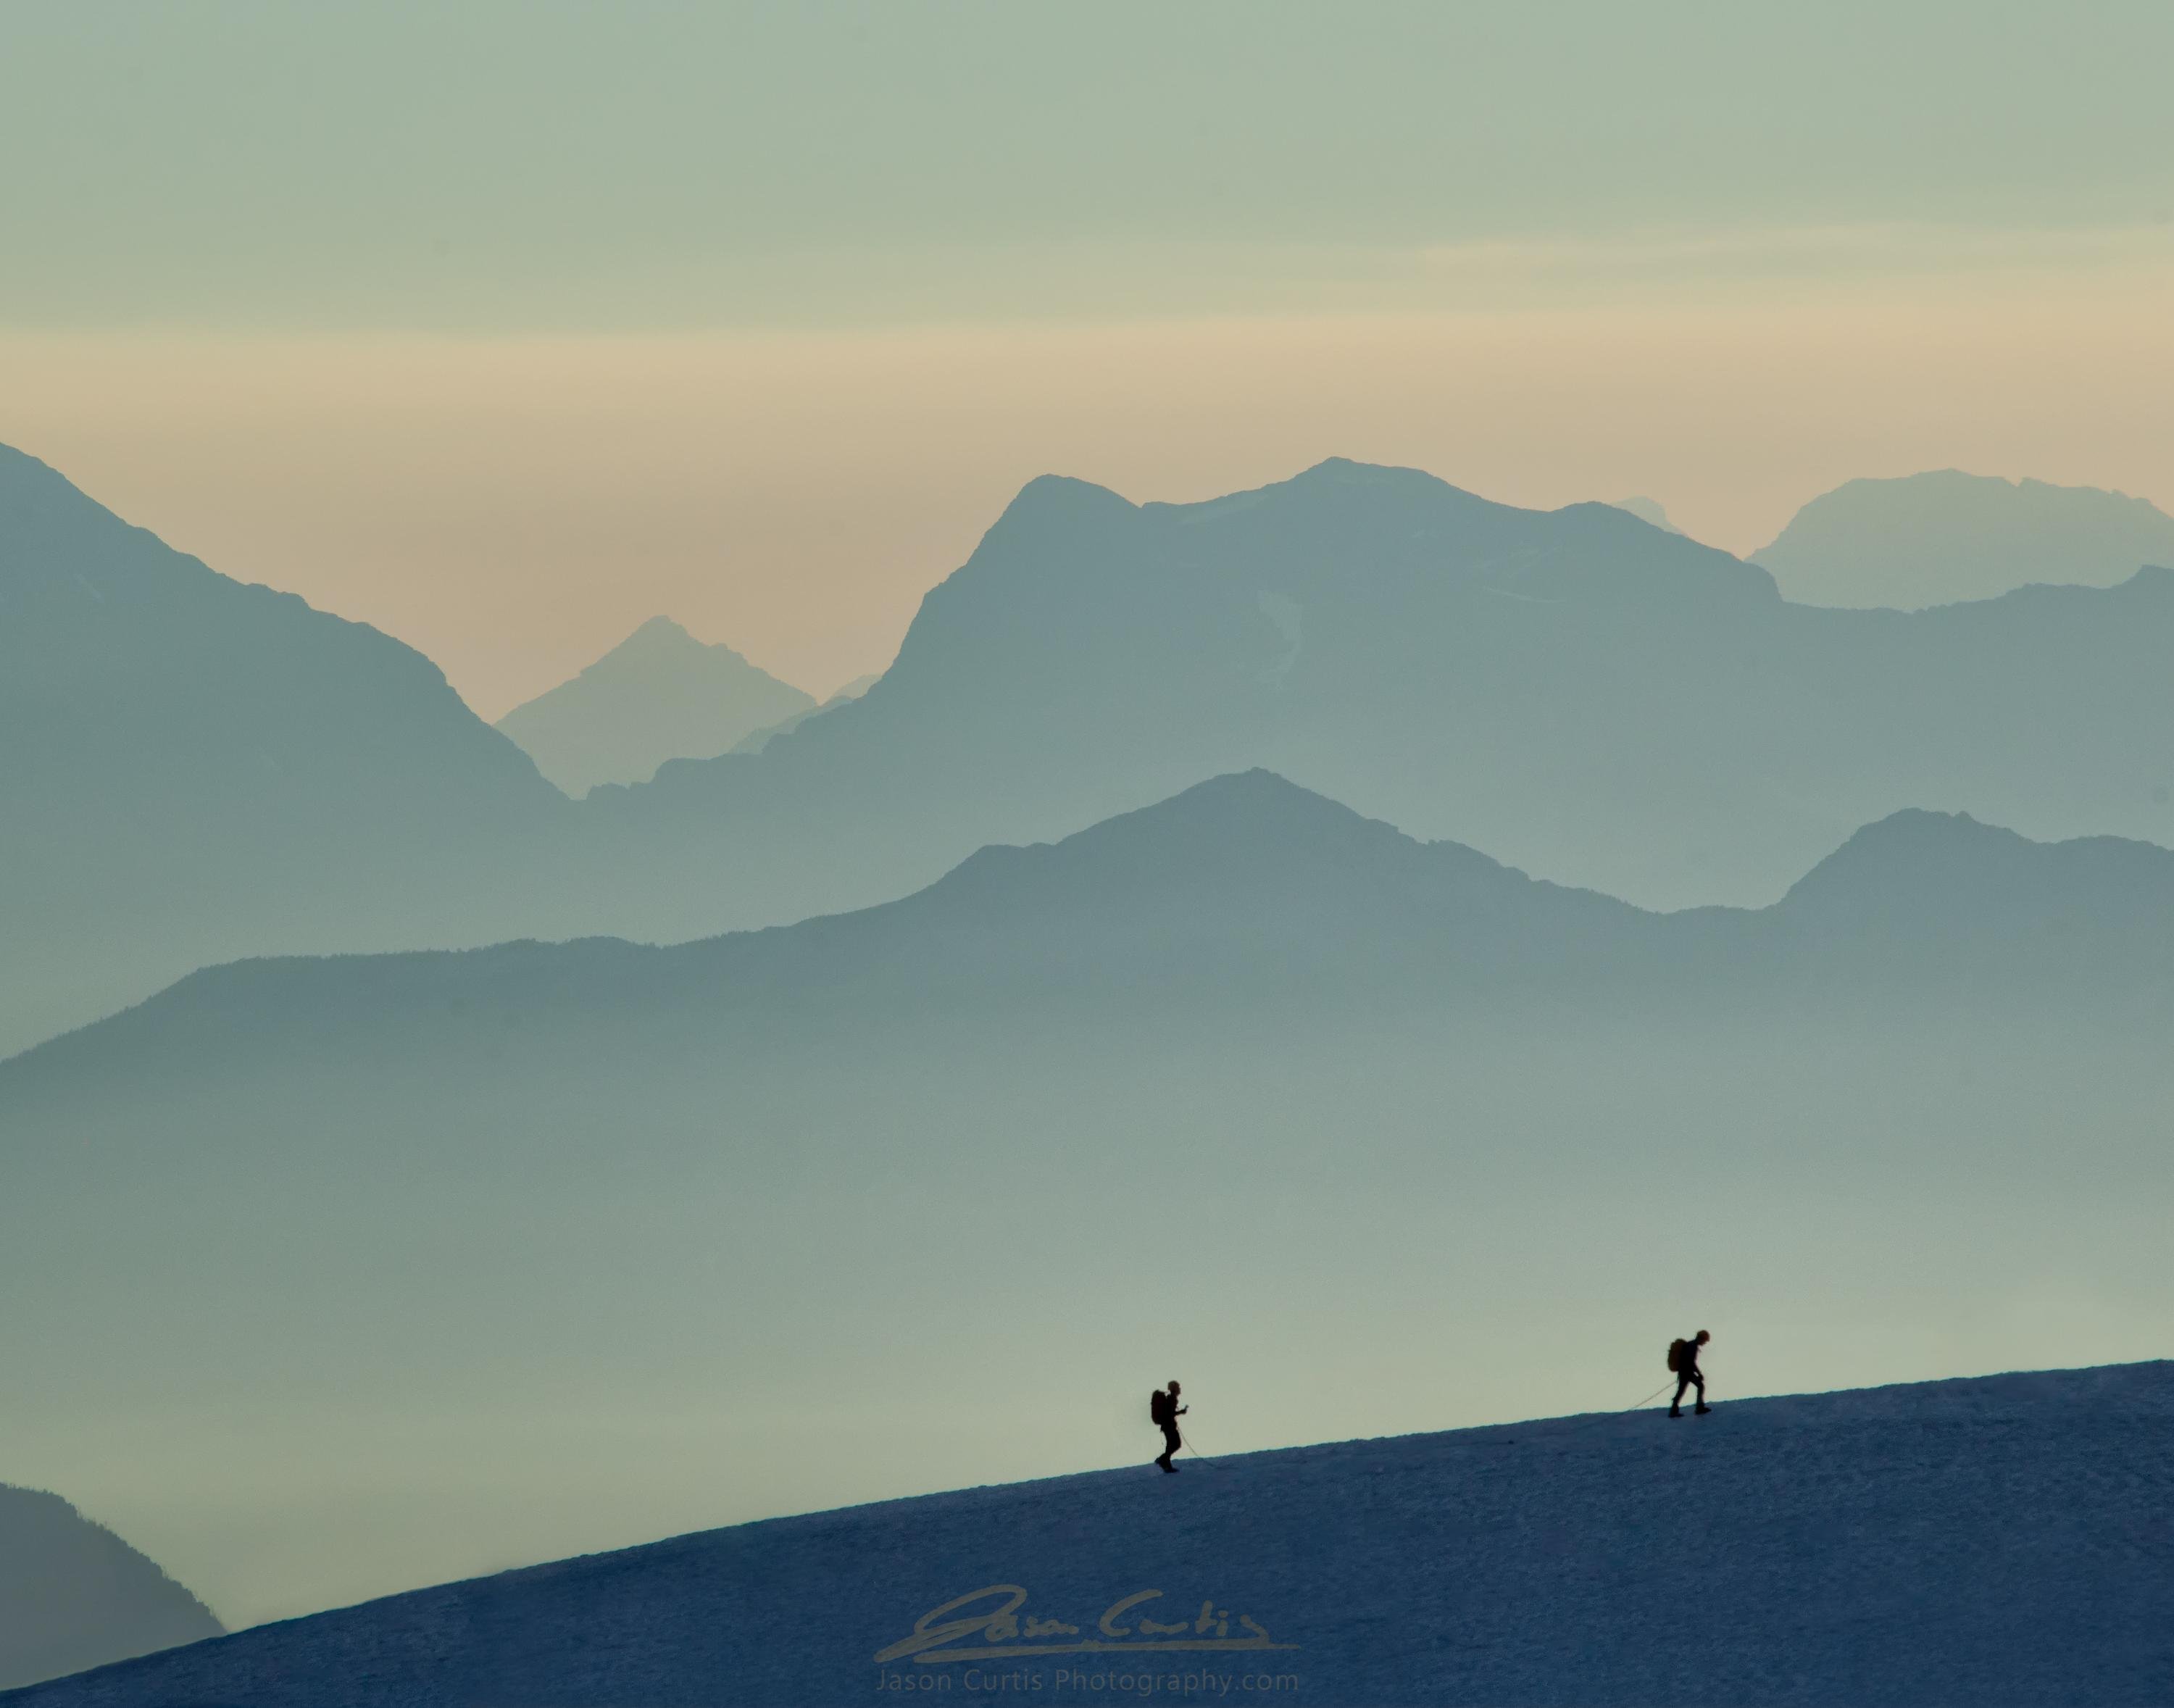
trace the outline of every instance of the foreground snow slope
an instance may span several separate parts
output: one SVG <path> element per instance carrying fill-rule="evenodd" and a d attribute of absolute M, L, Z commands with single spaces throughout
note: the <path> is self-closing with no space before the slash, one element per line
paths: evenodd
<path fill-rule="evenodd" d="M 1703 1420 L 1650 1410 L 1257 1453 L 1162 1476 L 1144 1466 L 749 1524 L 408 1594 L 205 1642 L 9 1695 L 9 1703 L 47 1705 L 830 1704 L 905 1696 L 1059 1701 L 1277 1700 L 1311 1704 L 2166 1703 L 2174 1691 L 2174 1362 L 1725 1403 Z M 877 1662 L 944 1603 L 992 1591 L 929 1624 L 965 1625 L 927 1652 Z M 1025 1592 L 1013 1624 L 987 1623 L 1017 1597 Z"/>

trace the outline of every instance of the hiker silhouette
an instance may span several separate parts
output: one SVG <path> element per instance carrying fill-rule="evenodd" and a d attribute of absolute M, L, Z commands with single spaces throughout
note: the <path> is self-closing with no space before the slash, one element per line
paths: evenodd
<path fill-rule="evenodd" d="M 1164 1473 L 1175 1473 L 1178 1468 L 1172 1462 L 1173 1456 L 1182 1448 L 1182 1441 L 1176 1419 L 1190 1409 L 1177 1403 L 1182 1385 L 1173 1378 L 1165 1390 L 1151 1390 L 1150 1419 L 1161 1428 L 1165 1442 L 1164 1451 L 1154 1461 Z"/>
<path fill-rule="evenodd" d="M 1681 1416 L 1680 1402 L 1686 1390 L 1695 1386 L 1697 1397 L 1694 1414 L 1706 1414 L 1711 1409 L 1705 1401 L 1706 1385 L 1698 1361 L 1700 1350 L 1711 1341 L 1710 1332 L 1701 1328 L 1692 1339 L 1672 1341 L 1668 1352 L 1668 1369 L 1679 1378 L 1668 1416 L 1674 1419 Z"/>

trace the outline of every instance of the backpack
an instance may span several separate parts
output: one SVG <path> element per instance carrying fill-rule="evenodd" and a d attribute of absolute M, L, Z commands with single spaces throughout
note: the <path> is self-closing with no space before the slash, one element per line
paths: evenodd
<path fill-rule="evenodd" d="M 1151 1423 L 1160 1425 L 1170 1420 L 1171 1397 L 1165 1389 L 1151 1390 L 1149 1413 Z"/>
<path fill-rule="evenodd" d="M 1667 1356 L 1667 1369 L 1672 1374 L 1680 1374 L 1686 1368 L 1689 1350 L 1688 1343 L 1679 1338 L 1669 1343 Z"/>

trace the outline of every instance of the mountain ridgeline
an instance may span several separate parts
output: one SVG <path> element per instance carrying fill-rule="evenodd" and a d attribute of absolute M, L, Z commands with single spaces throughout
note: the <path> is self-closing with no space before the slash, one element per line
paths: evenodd
<path fill-rule="evenodd" d="M 1898 478 L 1853 480 L 1804 505 L 1775 541 L 1753 558 L 1774 573 L 1787 596 L 1810 605 L 1918 608 L 1960 601 L 1991 598 L 2035 582 L 2114 586 L 2147 565 L 2174 566 L 2174 519 L 2144 499 L 2096 489 L 1973 475 L 1950 469 Z"/>
<path fill-rule="evenodd" d="M 476 720 L 428 659 L 374 630 L 314 610 L 297 597 L 230 581 L 95 505 L 45 464 L 0 446 L 0 1051 L 110 1010 L 139 986 L 239 953 L 484 941 L 514 921 L 492 916 L 491 896 L 528 850 L 571 832 L 571 809 L 513 744 Z"/>
<path fill-rule="evenodd" d="M 528 753 L 544 776 L 569 796 L 578 797 L 599 783 L 642 783 L 670 759 L 714 757 L 732 750 L 750 737 L 815 710 L 814 697 L 770 675 L 727 646 L 705 645 L 668 618 L 654 618 L 573 678 L 509 713 L 495 726 Z"/>
<path fill-rule="evenodd" d="M 1273 1417 L 1278 1440 L 1500 1414 L 1505 1383 L 1559 1405 L 1679 1311 L 1687 1270 L 1731 1267 L 1730 1309 L 1793 1355 L 1781 1381 L 1923 1370 L 1926 1353 L 1889 1327 L 1905 1320 L 1950 1359 L 1988 1342 L 1981 1298 L 2068 1284 L 2155 1237 L 2174 1008 L 2174 851 L 2104 838 L 2046 846 L 1959 817 L 1908 811 L 1863 829 L 1767 908 L 1659 913 L 1530 877 L 1463 846 L 1423 843 L 1262 770 L 1220 776 L 1049 845 L 986 848 L 917 894 L 864 911 L 662 949 L 605 938 L 445 952 L 246 961 L 198 972 L 131 1010 L 0 1064 L 0 1289 L 45 1301 L 10 1380 L 41 1393 L 54 1454 L 104 1413 L 66 1375 L 86 1344 L 128 1375 L 176 1478 L 227 1452 L 226 1430 L 170 1392 L 397 1393 L 395 1442 L 495 1473 L 462 1487 L 385 1485 L 414 1541 L 397 1575 L 344 1576 L 345 1599 L 486 1569 L 516 1529 L 538 1559 L 633 1540 L 627 1514 L 701 1508 L 724 1519 L 1123 1457 L 1107 1375 L 1133 1362 L 1219 1371 L 1228 1418 Z M 311 1459 L 269 1461 L 231 1496 L 249 1532 L 309 1546 Z M 619 1430 L 692 1415 L 701 1428 L 627 1458 Z M 1535 1251 L 1576 1326 L 1520 1301 Z M 1788 1327 L 1811 1295 L 1822 1299 L 1814 1345 Z M 1636 1361 L 1623 1398 L 1659 1379 Z"/>
<path fill-rule="evenodd" d="M 2174 1009 L 2174 851 L 2110 837 L 2043 845 L 1960 816 L 1906 811 L 1863 829 L 1767 908 L 1653 913 L 1604 895 L 1535 879 L 1466 846 L 1422 842 L 1262 770 L 1218 778 L 1049 845 L 985 847 L 924 891 L 861 911 L 660 949 L 607 938 L 386 956 L 251 960 L 200 971 L 135 1008 L 0 1066 L 0 1098 L 61 1077 L 82 1089 L 132 1079 L 144 1052 L 230 1073 L 244 1057 L 268 1067 L 399 1035 L 435 1051 L 461 1031 L 505 1040 L 527 1028 L 618 1033 L 660 1019 L 817 1025 L 843 1011 L 884 1024 L 945 1003 L 1003 1010 L 1027 999 L 1052 1010 L 1303 1011 L 1326 1003 L 1494 1005 L 1528 994 L 1562 1013 L 1603 1013 L 1631 992 L 1692 1009 L 1841 998 L 1852 1011 L 1944 990 L 1977 1003 Z"/>
<path fill-rule="evenodd" d="M 1491 504 L 1412 472 L 1328 463 L 1283 484 L 1198 505 L 1133 505 L 1101 489 L 1052 478 L 1029 486 L 962 570 L 929 595 L 894 666 L 868 696 L 767 748 L 760 764 L 668 765 L 647 789 L 603 792 L 600 810 L 636 864 L 706 825 L 730 827 L 745 885 L 779 895 L 781 916 L 869 900 L 932 877 L 977 842 L 1046 839 L 1214 773 L 1260 765 L 1420 835 L 1468 841 L 1537 873 L 1660 906 L 1766 900 L 1857 825 L 1910 806 L 1963 812 L 2038 836 L 2174 835 L 2173 686 L 2155 651 L 2174 630 L 2174 571 L 2139 573 L 2117 589 L 2047 588 L 1919 613 L 1814 610 L 1783 603 L 1765 572 L 1598 504 L 1541 515 Z M 607 929 L 655 937 L 674 922 L 632 903 Z M 665 863 L 634 895 L 683 895 L 689 877 Z"/>
<path fill-rule="evenodd" d="M 93 1488 L 116 1416 L 157 1447 L 167 1488 L 219 1493 L 224 1535 L 185 1570 L 219 1597 L 291 1611 L 760 1514 L 1122 1460 L 1141 1421 L 1110 1395 L 1112 1370 L 1199 1379 L 1221 1449 L 1604 1404 L 1658 1381 L 1652 1339 L 1722 1273 L 1744 1388 L 1835 1385 L 2012 1363 L 2016 1337 L 2056 1321 L 2072 1359 L 2114 1360 L 2174 1308 L 2160 1251 L 2174 992 L 2174 570 L 1906 613 L 1790 604 L 1766 571 L 1600 504 L 1540 514 L 1495 505 L 1416 473 L 1331 462 L 1278 485 L 1196 505 L 1138 505 L 1080 481 L 1036 480 L 922 606 L 893 666 L 858 699 L 793 711 L 723 751 L 569 799 L 409 648 L 176 554 L 12 452 L 0 481 L 0 1050 L 89 1020 L 0 1063 L 0 1295 L 37 1302 L 10 1345 L 11 1446 L 62 1486 Z M 327 1463 L 370 1516 L 324 1547 Z M 311 1450 L 235 1457 L 236 1429 Z"/>
<path fill-rule="evenodd" d="M 1766 902 L 1856 827 L 1910 807 L 1966 813 L 2036 837 L 2174 837 L 2174 570 L 2143 570 L 2113 588 L 2041 587 L 1918 613 L 1814 609 L 1783 602 L 1766 571 L 1598 503 L 1543 514 L 1490 503 L 1419 473 L 1331 461 L 1280 484 L 1198 505 L 1138 505 L 1078 480 L 1030 483 L 958 571 L 927 595 L 895 663 L 861 699 L 830 705 L 745 752 L 664 762 L 652 781 L 566 802 L 511 743 L 472 717 L 425 660 L 373 631 L 224 579 L 109 516 L 41 464 L 12 454 L 0 467 L 0 597 L 8 608 L 0 941 L 10 949 L 0 1049 L 113 1009 L 198 965 L 244 955 L 606 933 L 664 943 L 868 905 L 924 887 L 982 845 L 1052 840 L 1215 775 L 1263 765 L 1426 838 L 1456 838 L 1545 878 L 1662 906 Z"/>
<path fill-rule="evenodd" d="M 51 1493 L 0 1485 L 0 1689 L 23 1685 L 221 1635 L 223 1628 L 209 1610 L 152 1562 L 107 1529 L 86 1519 L 65 1500 Z"/>

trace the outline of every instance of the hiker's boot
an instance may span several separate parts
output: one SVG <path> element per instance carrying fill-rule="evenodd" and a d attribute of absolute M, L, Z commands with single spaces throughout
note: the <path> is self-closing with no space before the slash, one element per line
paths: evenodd
<path fill-rule="evenodd" d="M 1702 1402 L 1695 1406 L 1695 1414 L 1702 1415 L 1708 1413 L 1712 1408 Z"/>
<path fill-rule="evenodd" d="M 1672 1407 L 1667 1416 L 1672 1419 L 1680 1418 L 1683 1414 L 1679 1408 Z"/>

